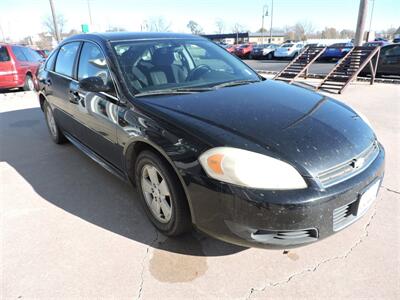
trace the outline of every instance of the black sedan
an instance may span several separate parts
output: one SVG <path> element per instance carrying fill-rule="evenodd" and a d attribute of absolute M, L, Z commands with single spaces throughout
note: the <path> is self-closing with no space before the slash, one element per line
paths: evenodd
<path fill-rule="evenodd" d="M 376 77 L 387 76 L 400 76 L 400 43 L 395 44 L 391 44 L 387 45 L 381 47 L 376 73 Z M 366 66 L 360 74 L 361 76 L 370 75 L 370 67 Z"/>
<path fill-rule="evenodd" d="M 376 196 L 384 174 L 384 151 L 366 119 L 347 106 L 326 96 L 283 83 L 266 80 L 222 48 L 201 37 L 181 34 L 141 33 L 80 34 L 64 40 L 50 56 L 38 74 L 40 83 L 39 100 L 47 122 L 51 138 L 59 144 L 68 140 L 109 171 L 136 186 L 147 215 L 157 229 L 167 235 L 174 236 L 189 231 L 194 227 L 218 239 L 246 246 L 283 247 L 313 242 L 326 237 L 356 221 L 368 210 Z"/>

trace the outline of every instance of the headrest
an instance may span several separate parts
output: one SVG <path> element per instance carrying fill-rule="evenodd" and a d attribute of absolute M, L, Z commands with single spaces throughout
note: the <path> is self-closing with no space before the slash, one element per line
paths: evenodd
<path fill-rule="evenodd" d="M 173 48 L 171 47 L 164 47 L 162 48 L 156 49 L 152 57 L 152 61 L 155 66 L 167 66 L 172 65 L 175 59 L 174 54 Z"/>

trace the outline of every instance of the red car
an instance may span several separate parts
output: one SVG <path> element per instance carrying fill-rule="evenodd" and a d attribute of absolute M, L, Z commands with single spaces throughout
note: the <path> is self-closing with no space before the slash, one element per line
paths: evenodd
<path fill-rule="evenodd" d="M 235 53 L 237 45 L 228 45 L 224 46 L 225 49 L 230 53 Z"/>
<path fill-rule="evenodd" d="M 0 89 L 21 88 L 27 91 L 36 89 L 37 84 L 36 73 L 43 59 L 37 52 L 27 47 L 16 45 L 0 43 Z"/>
<path fill-rule="evenodd" d="M 253 44 L 243 44 L 236 48 L 235 54 L 239 57 L 242 58 L 248 58 L 250 54 L 253 49 Z"/>
<path fill-rule="evenodd" d="M 42 49 L 39 49 L 35 50 L 35 51 L 44 58 L 47 58 L 50 52 L 50 50 Z"/>

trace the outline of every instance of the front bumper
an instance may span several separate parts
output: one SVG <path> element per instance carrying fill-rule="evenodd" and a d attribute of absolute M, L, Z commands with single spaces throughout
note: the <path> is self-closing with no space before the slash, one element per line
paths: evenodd
<path fill-rule="evenodd" d="M 303 190 L 274 191 L 247 189 L 214 181 L 208 178 L 191 178 L 193 183 L 188 186 L 189 197 L 191 203 L 193 220 L 198 229 L 215 238 L 243 246 L 270 248 L 285 248 L 317 241 L 327 237 L 351 224 L 363 215 L 357 215 L 357 209 L 361 194 L 370 186 L 377 182 L 381 183 L 384 173 L 384 150 L 381 146 L 379 154 L 372 164 L 362 172 L 347 180 L 323 190 L 310 187 Z"/>

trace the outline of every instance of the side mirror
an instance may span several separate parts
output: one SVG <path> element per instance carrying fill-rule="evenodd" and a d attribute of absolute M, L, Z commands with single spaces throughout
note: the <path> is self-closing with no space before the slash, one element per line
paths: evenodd
<path fill-rule="evenodd" d="M 107 92 L 111 90 L 111 88 L 109 85 L 105 84 L 102 78 L 97 76 L 91 76 L 93 77 L 88 77 L 80 80 L 79 83 L 80 88 L 85 91 L 92 92 Z"/>

